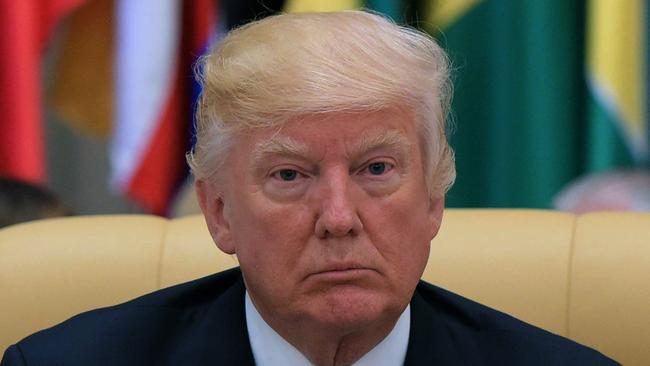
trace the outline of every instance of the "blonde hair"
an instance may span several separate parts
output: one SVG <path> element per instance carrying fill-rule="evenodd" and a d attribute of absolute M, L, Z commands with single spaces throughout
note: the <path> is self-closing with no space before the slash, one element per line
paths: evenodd
<path fill-rule="evenodd" d="M 413 29 L 399 26 L 379 15 L 363 11 L 345 11 L 328 13 L 281 14 L 250 23 L 230 32 L 219 44 L 199 61 L 197 75 L 203 87 L 197 109 L 197 139 L 194 149 L 186 155 L 196 179 L 216 179 L 238 132 L 262 127 L 279 126 L 293 118 L 311 114 L 375 111 L 392 107 L 407 108 L 414 112 L 421 139 L 424 169 L 430 194 L 445 192 L 453 183 L 455 176 L 453 152 L 446 140 L 446 122 L 452 91 L 449 62 L 445 53 L 430 36 Z"/>

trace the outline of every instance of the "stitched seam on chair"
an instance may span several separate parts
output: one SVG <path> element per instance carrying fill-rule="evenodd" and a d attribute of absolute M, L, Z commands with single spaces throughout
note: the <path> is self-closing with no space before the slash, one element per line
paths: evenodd
<path fill-rule="evenodd" d="M 167 244 L 167 239 L 171 222 L 171 219 L 165 219 L 165 229 L 162 235 L 161 239 L 161 243 L 158 255 L 158 262 L 157 275 L 156 288 L 157 290 L 161 289 L 162 283 L 163 261 L 165 251 Z"/>
<path fill-rule="evenodd" d="M 570 330 L 570 321 L 572 297 L 572 283 L 573 275 L 574 259 L 576 247 L 576 234 L 578 223 L 579 216 L 577 214 L 573 214 L 572 227 L 570 239 L 570 243 L 568 259 L 567 270 L 567 294 L 566 298 L 565 319 L 565 325 L 566 335 L 569 339 L 571 337 Z"/>

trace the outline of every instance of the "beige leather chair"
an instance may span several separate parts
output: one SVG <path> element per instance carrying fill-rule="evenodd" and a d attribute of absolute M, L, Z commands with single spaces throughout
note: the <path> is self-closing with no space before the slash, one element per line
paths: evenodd
<path fill-rule="evenodd" d="M 614 213 L 598 213 L 579 216 L 551 211 L 527 210 L 452 210 L 446 211 L 441 232 L 434 240 L 425 279 L 546 329 L 593 347 L 627 365 L 650 365 L 650 214 Z M 150 216 L 95 216 L 54 219 L 18 225 L 0 231 L 0 348 L 4 348 L 36 330 L 56 324 L 79 312 L 97 307 L 115 304 L 154 290 L 196 278 L 237 265 L 235 258 L 220 253 L 213 244 L 200 215 L 171 220 Z"/>

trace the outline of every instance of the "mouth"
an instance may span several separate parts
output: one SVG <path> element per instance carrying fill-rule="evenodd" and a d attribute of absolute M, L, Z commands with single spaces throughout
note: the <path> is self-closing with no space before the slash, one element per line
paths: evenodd
<path fill-rule="evenodd" d="M 310 277 L 321 280 L 339 282 L 346 282 L 361 278 L 369 275 L 376 271 L 370 268 L 353 264 L 339 264 L 335 265 L 329 266 L 311 274 Z"/>

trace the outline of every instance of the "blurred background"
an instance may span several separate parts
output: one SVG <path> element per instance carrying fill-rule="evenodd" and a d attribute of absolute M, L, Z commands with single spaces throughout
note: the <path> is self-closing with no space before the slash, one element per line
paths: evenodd
<path fill-rule="evenodd" d="M 454 66 L 455 89 L 450 140 L 456 152 L 458 178 L 447 199 L 447 207 L 511 207 L 554 208 L 577 212 L 605 209 L 650 211 L 650 141 L 648 87 L 650 81 L 648 39 L 650 12 L 643 0 L 481 0 L 0 0 L 0 176 L 33 183 L 56 195 L 75 214 L 126 213 L 140 212 L 171 216 L 197 209 L 186 196 L 190 185 L 184 154 L 192 145 L 192 109 L 199 90 L 193 79 L 192 65 L 203 52 L 231 28 L 278 12 L 329 11 L 364 7 L 385 14 L 396 21 L 427 31 L 447 49 Z"/>

